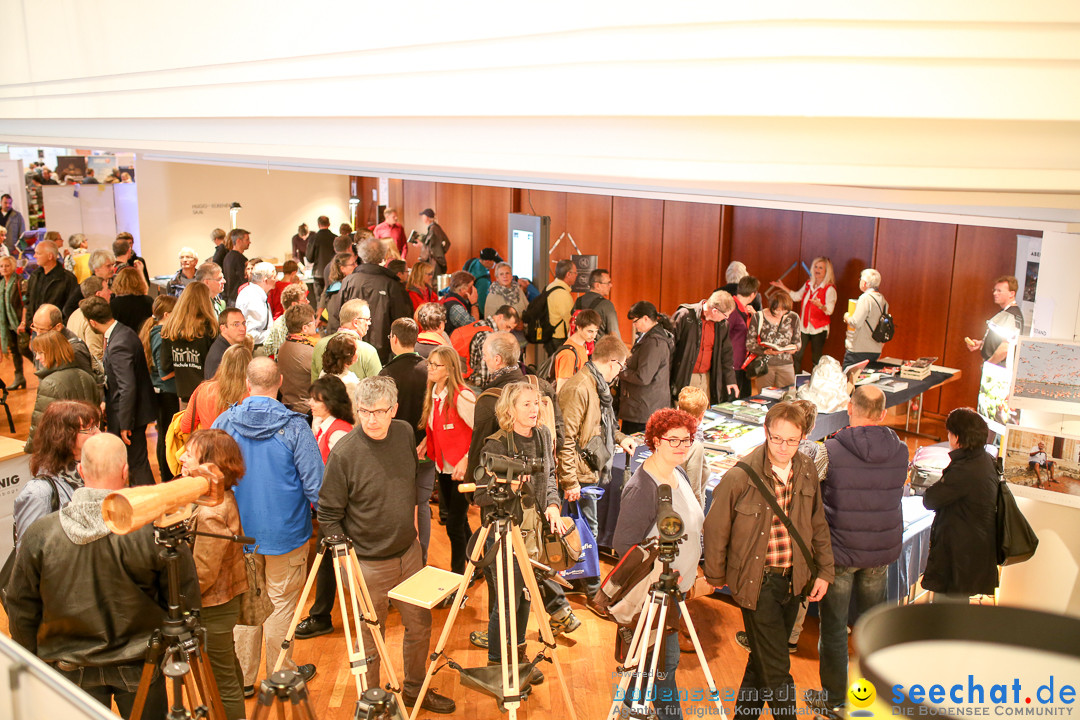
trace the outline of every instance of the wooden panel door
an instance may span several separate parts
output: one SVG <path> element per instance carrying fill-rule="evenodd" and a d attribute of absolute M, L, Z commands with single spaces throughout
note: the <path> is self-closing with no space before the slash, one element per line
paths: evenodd
<path fill-rule="evenodd" d="M 472 186 L 439 182 L 436 186 L 436 202 L 434 208 L 436 212 L 437 220 L 451 241 L 451 247 L 447 255 L 447 264 L 450 272 L 461 269 L 470 257 L 474 256 L 472 249 Z"/>
<path fill-rule="evenodd" d="M 942 365 L 961 369 L 962 378 L 942 388 L 938 412 L 944 415 L 956 407 L 975 406 L 983 361 L 979 352 L 970 352 L 963 341 L 965 336 L 980 340 L 986 329 L 986 323 L 998 310 L 992 300 L 993 280 L 997 277 L 1014 273 L 1018 234 L 1038 236 L 1038 232 L 967 226 L 962 226 L 958 229 L 954 262 L 952 266 L 951 290 L 947 311 L 947 336 Z"/>
<path fill-rule="evenodd" d="M 512 211 L 513 189 L 477 185 L 472 187 L 472 246 L 469 257 L 477 257 L 482 247 L 494 247 L 504 259 L 508 259 L 508 214 Z"/>
<path fill-rule="evenodd" d="M 419 222 L 418 214 L 426 208 L 433 208 L 438 215 L 439 211 L 436 200 L 436 183 L 423 181 L 403 180 L 402 205 L 399 209 L 401 221 L 406 228 L 410 229 L 416 225 L 411 224 L 411 221 Z M 444 218 L 439 217 L 440 224 Z"/>
<path fill-rule="evenodd" d="M 710 204 L 666 201 L 664 205 L 662 247 L 661 289 L 659 310 L 671 316 L 679 304 L 699 301 L 708 296 L 717 286 L 718 260 L 720 253 L 720 227 L 722 206 Z"/>
<path fill-rule="evenodd" d="M 372 226 L 378 223 L 378 216 L 377 209 L 378 203 L 377 194 L 379 178 L 371 177 L 359 178 L 357 196 L 360 202 L 357 207 L 355 216 L 351 222 L 355 230 Z M 404 216 L 400 219 L 404 221 Z"/>
<path fill-rule="evenodd" d="M 828 257 L 834 266 L 837 294 L 837 301 L 830 325 L 830 334 L 825 346 L 825 352 L 841 361 L 845 351 L 844 344 L 846 328 L 843 318 L 848 299 L 856 299 L 861 295 L 858 287 L 860 271 L 871 266 L 874 246 L 875 218 L 870 218 L 805 212 L 802 219 L 801 250 L 800 255 L 809 267 L 812 258 L 820 256 Z M 883 282 L 882 291 L 888 295 L 889 285 Z M 899 286 L 893 275 L 893 287 Z"/>
<path fill-rule="evenodd" d="M 615 197 L 613 201 L 611 267 L 613 282 L 611 299 L 620 318 L 624 318 L 631 305 L 639 300 L 647 300 L 659 306 L 663 255 L 662 248 L 664 213 L 664 202 L 659 200 Z M 624 342 L 631 343 L 632 329 L 628 321 L 620 324 Z"/>
<path fill-rule="evenodd" d="M 940 363 L 945 354 L 947 335 L 947 320 L 957 233 L 957 225 L 883 219 L 879 223 L 876 251 L 876 264 L 883 277 L 882 286 L 897 328 L 896 337 L 884 346 L 884 355 L 911 360 L 921 356 L 937 356 Z M 940 390 L 924 395 L 924 411 L 937 412 Z"/>

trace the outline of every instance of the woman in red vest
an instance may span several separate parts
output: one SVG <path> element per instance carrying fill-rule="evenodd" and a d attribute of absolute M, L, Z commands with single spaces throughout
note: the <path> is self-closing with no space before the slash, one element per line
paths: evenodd
<path fill-rule="evenodd" d="M 458 354 L 450 347 L 440 346 L 433 349 L 428 358 L 428 381 L 422 415 L 426 436 L 418 451 L 435 462 L 438 475 L 440 505 L 447 515 L 445 526 L 451 547 L 451 571 L 463 574 L 467 561 L 466 545 L 471 533 L 467 517 L 469 501 L 458 489 L 458 484 L 464 480 L 471 439 L 476 395 L 464 384 Z"/>
<path fill-rule="evenodd" d="M 348 391 L 344 383 L 339 377 L 332 375 L 324 375 L 311 385 L 309 406 L 312 413 L 312 429 L 325 465 L 334 444 L 352 430 L 355 421 L 352 402 Z"/>
<path fill-rule="evenodd" d="M 793 355 L 795 373 L 802 371 L 802 357 L 808 345 L 812 348 L 812 367 L 816 365 L 822 356 L 824 345 L 828 335 L 831 316 L 834 310 L 837 298 L 833 265 L 828 257 L 815 257 L 812 263 L 810 278 L 799 291 L 792 291 L 781 281 L 773 281 L 769 284 L 786 291 L 794 302 L 802 301 L 802 308 L 800 314 L 801 346 Z"/>

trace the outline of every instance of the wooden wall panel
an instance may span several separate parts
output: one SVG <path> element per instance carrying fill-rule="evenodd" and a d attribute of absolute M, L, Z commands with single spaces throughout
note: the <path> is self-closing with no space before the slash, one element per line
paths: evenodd
<path fill-rule="evenodd" d="M 386 204 L 391 207 L 404 208 L 404 181 L 400 179 L 388 179 L 389 198 L 385 200 Z M 409 223 L 405 223 L 406 227 L 411 229 L 412 225 Z M 414 216 L 407 219 L 418 220 L 418 217 Z M 417 212 L 424 209 L 422 206 Z"/>
<path fill-rule="evenodd" d="M 468 260 L 476 254 L 473 250 L 472 205 L 473 186 L 440 182 L 436 186 L 436 203 L 431 207 L 435 210 L 438 222 L 446 232 L 452 243 L 447 256 L 448 269 L 452 272 L 463 267 Z"/>
<path fill-rule="evenodd" d="M 726 284 L 726 270 L 733 258 L 732 253 L 732 238 L 734 206 L 720 206 L 721 210 L 720 232 L 717 274 L 715 287 L 721 287 Z M 768 281 L 762 280 L 767 285 Z"/>
<path fill-rule="evenodd" d="M 402 200 L 400 210 L 401 220 L 408 233 L 414 227 L 418 227 L 418 215 L 424 208 L 433 208 L 439 215 L 440 213 L 436 200 L 436 183 L 432 182 L 405 180 L 403 184 Z M 444 220 L 440 215 L 439 220 L 442 224 Z M 451 241 L 455 240 L 451 235 Z M 454 269 L 451 264 L 450 269 Z"/>
<path fill-rule="evenodd" d="M 482 186 L 473 186 L 472 199 L 472 246 L 470 257 L 476 257 L 483 247 L 493 247 L 508 261 L 508 214 L 512 211 L 513 189 Z"/>
<path fill-rule="evenodd" d="M 856 299 L 861 295 L 858 287 L 860 271 L 871 266 L 874 246 L 875 218 L 868 218 L 803 212 L 800 255 L 809 266 L 812 258 L 820 256 L 828 257 L 833 262 L 837 288 L 837 304 L 832 317 L 829 336 L 825 346 L 825 353 L 841 360 L 843 356 L 846 327 L 843 318 L 848 299 Z M 893 287 L 899 287 L 899 279 L 886 271 L 881 290 L 888 296 L 891 279 Z"/>
<path fill-rule="evenodd" d="M 707 297 L 717 286 L 718 264 L 720 244 L 721 205 L 669 201 L 664 204 L 662 250 L 661 287 L 659 310 L 669 315 L 673 314 L 679 304 L 696 301 Z"/>
<path fill-rule="evenodd" d="M 982 361 L 980 352 L 969 352 L 963 341 L 964 336 L 979 340 L 985 332 L 987 320 L 998 311 L 991 298 L 993 278 L 1014 273 L 1018 234 L 1038 236 L 1038 232 L 966 226 L 960 226 L 957 233 L 955 261 L 952 265 L 951 290 L 948 306 L 947 336 L 944 355 L 940 363 L 948 367 L 959 368 L 962 372 L 962 378 L 942 388 L 938 412 L 943 415 L 957 407 L 975 405 L 981 373 Z"/>
<path fill-rule="evenodd" d="M 567 228 L 567 193 L 521 189 L 520 194 L 520 200 L 518 212 L 523 214 L 546 215 L 551 218 L 550 235 L 550 240 L 553 245 L 559 236 Z M 547 276 L 543 278 L 533 278 L 534 284 L 542 291 L 554 277 L 554 261 L 564 256 L 557 254 L 551 258 L 552 262 L 549 263 Z"/>
<path fill-rule="evenodd" d="M 738 260 L 745 264 L 750 274 L 760 279 L 767 288 L 770 280 L 780 279 L 781 274 L 800 259 L 802 212 L 768 209 L 732 207 L 731 261 Z M 807 276 L 799 267 L 782 278 L 789 287 L 797 289 Z"/>
<path fill-rule="evenodd" d="M 359 228 L 368 227 L 378 223 L 378 217 L 377 208 L 378 202 L 377 198 L 378 178 L 370 177 L 364 177 L 359 179 L 357 196 L 360 201 L 356 211 L 356 218 L 354 222 L 354 230 Z"/>
<path fill-rule="evenodd" d="M 879 223 L 876 262 L 884 277 L 891 278 L 883 281 L 884 293 L 897 326 L 896 337 L 884 347 L 884 355 L 910 360 L 920 356 L 944 357 L 947 337 L 947 320 L 957 233 L 957 225 L 883 219 Z M 924 396 L 924 410 L 937 413 L 940 391 L 936 390 Z"/>
<path fill-rule="evenodd" d="M 594 254 L 598 256 L 598 267 L 610 270 L 612 237 L 612 196 L 569 193 L 566 196 L 566 229 L 574 239 L 582 254 Z M 556 251 L 556 256 L 560 258 L 571 256 L 569 242 L 564 240 L 565 250 L 562 244 Z M 552 243 L 559 235 L 552 233 Z"/>
<path fill-rule="evenodd" d="M 613 278 L 612 300 L 620 318 L 624 317 L 630 306 L 643 299 L 659 305 L 660 299 L 663 247 L 664 202 L 659 200 L 615 197 L 613 201 L 611 270 Z M 620 324 L 624 341 L 629 342 L 633 331 L 627 321 Z"/>

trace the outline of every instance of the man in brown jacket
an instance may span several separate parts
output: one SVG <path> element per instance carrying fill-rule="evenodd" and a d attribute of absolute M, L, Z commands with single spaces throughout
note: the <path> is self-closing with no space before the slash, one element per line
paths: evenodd
<path fill-rule="evenodd" d="M 800 549 L 748 475 L 737 466 L 728 472 L 719 484 L 704 524 L 705 576 L 716 587 L 727 585 L 741 609 L 751 650 L 736 704 L 736 714 L 759 715 L 767 701 L 774 716 L 795 716 L 795 685 L 790 672 L 790 658 L 787 643 L 804 591 L 811 602 L 822 599 L 835 574 L 829 531 L 813 461 L 797 451 L 803 436 L 801 411 L 791 403 L 780 403 L 770 408 L 765 421 L 767 442 L 746 457 L 745 462 L 757 472 L 791 520 L 792 526 L 810 549 L 818 571 L 814 578 Z"/>

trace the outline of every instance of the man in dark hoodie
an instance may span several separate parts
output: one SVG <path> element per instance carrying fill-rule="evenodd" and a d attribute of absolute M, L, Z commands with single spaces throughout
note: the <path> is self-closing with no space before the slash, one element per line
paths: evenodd
<path fill-rule="evenodd" d="M 827 469 L 822 483 L 823 506 L 830 530 L 835 566 L 835 580 L 820 604 L 820 674 L 823 690 L 808 692 L 808 702 L 812 708 L 825 717 L 840 717 L 844 706 L 848 674 L 848 622 L 851 594 L 856 594 L 859 614 L 886 600 L 887 566 L 899 557 L 902 542 L 903 522 L 901 499 L 907 473 L 908 449 L 892 429 L 881 425 L 885 415 L 885 397 L 882 390 L 871 385 L 855 388 L 848 405 L 850 424 L 825 441 Z"/>
<path fill-rule="evenodd" d="M 367 300 L 371 313 L 371 322 L 367 336 L 368 342 L 376 348 L 381 363 L 385 365 L 392 356 L 389 340 L 390 327 L 397 318 L 412 316 L 413 307 L 405 287 L 394 273 L 382 266 L 385 256 L 385 247 L 378 238 L 370 238 L 359 244 L 358 251 L 361 264 L 343 280 L 340 292 L 342 305 L 356 298 Z M 331 317 L 329 325 L 331 331 L 336 331 L 338 322 L 337 317 Z"/>
<path fill-rule="evenodd" d="M 108 708 L 114 700 L 122 717 L 130 717 L 150 636 L 165 622 L 168 601 L 167 569 L 154 541 L 154 527 L 148 524 L 125 535 L 111 533 L 101 516 L 104 497 L 129 485 L 126 445 L 114 434 L 96 434 L 86 441 L 77 470 L 86 484 L 75 491 L 68 506 L 33 523 L 23 535 L 7 592 L 6 602 L 11 637 Z M 198 578 L 189 547 L 180 545 L 180 592 L 184 608 L 197 611 L 201 606 Z M 143 715 L 148 718 L 163 718 L 167 710 L 165 679 L 158 670 L 150 686 Z"/>

